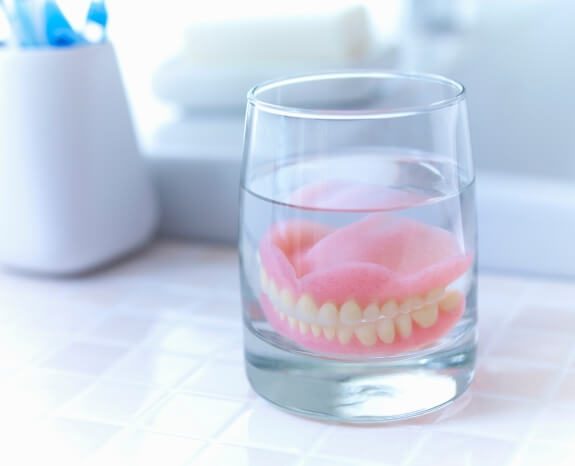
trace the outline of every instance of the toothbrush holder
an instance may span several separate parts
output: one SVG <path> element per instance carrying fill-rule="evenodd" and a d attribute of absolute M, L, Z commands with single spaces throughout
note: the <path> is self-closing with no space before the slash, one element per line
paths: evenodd
<path fill-rule="evenodd" d="M 41 274 L 72 275 L 87 272 L 101 266 L 142 246 L 153 236 L 157 226 L 158 212 L 150 177 L 139 151 L 114 49 L 110 43 L 74 47 L 0 51 L 0 263 L 8 267 Z"/>

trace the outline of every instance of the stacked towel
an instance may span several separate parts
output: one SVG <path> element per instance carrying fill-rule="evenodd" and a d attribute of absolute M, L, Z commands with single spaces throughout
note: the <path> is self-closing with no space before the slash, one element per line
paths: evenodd
<path fill-rule="evenodd" d="M 186 32 L 182 55 L 161 66 L 154 77 L 154 88 L 157 95 L 184 108 L 201 109 L 243 108 L 247 91 L 257 83 L 287 75 L 357 67 L 368 67 L 374 60 L 375 48 L 368 11 L 361 5 L 350 5 L 342 8 L 308 14 L 202 22 L 191 25 Z"/>

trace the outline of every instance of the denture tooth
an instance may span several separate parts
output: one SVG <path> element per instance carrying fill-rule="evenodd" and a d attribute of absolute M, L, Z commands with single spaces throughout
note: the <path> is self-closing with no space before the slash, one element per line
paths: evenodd
<path fill-rule="evenodd" d="M 375 325 L 371 324 L 367 325 L 361 326 L 355 329 L 355 334 L 359 341 L 365 346 L 373 346 L 377 342 L 377 338 Z"/>
<path fill-rule="evenodd" d="M 260 281 L 261 289 L 265 294 L 268 291 L 269 279 L 265 269 L 262 266 L 260 269 Z"/>
<path fill-rule="evenodd" d="M 317 308 L 315 302 L 311 296 L 307 294 L 303 294 L 299 299 L 296 306 L 297 311 L 297 315 L 299 319 L 305 322 L 312 323 L 316 322 L 318 313 Z"/>
<path fill-rule="evenodd" d="M 462 296 L 459 292 L 455 290 L 450 290 L 452 291 L 448 291 L 444 298 L 439 302 L 439 306 L 442 311 L 449 312 L 453 311 L 457 307 L 460 302 Z"/>
<path fill-rule="evenodd" d="M 314 337 L 318 337 L 321 335 L 321 331 L 322 329 L 319 325 L 315 324 L 311 324 L 310 329 L 311 327 L 311 331 Z"/>
<path fill-rule="evenodd" d="M 395 334 L 394 321 L 391 319 L 382 319 L 377 323 L 376 330 L 377 328 L 377 333 L 380 339 L 385 343 L 389 344 L 393 342 L 395 338 Z"/>
<path fill-rule="evenodd" d="M 332 341 L 334 338 L 336 333 L 334 327 L 324 327 L 323 329 L 323 333 L 326 339 L 330 341 Z"/>
<path fill-rule="evenodd" d="M 388 300 L 381 308 L 381 314 L 388 318 L 392 318 L 396 316 L 398 312 L 399 308 L 398 303 L 394 300 Z"/>
<path fill-rule="evenodd" d="M 341 327 L 337 329 L 337 334 L 338 340 L 341 344 L 345 344 L 349 343 L 353 335 L 353 329 L 346 327 Z"/>
<path fill-rule="evenodd" d="M 412 331 L 412 322 L 411 318 L 409 314 L 400 314 L 395 318 L 395 322 L 398 332 L 402 338 L 406 338 L 410 336 Z"/>
<path fill-rule="evenodd" d="M 427 293 L 425 299 L 426 303 L 432 303 L 438 301 L 443 295 L 445 293 L 445 289 L 442 287 L 438 287 L 433 289 Z"/>
<path fill-rule="evenodd" d="M 295 299 L 292 293 L 288 288 L 284 288 L 280 293 L 279 298 L 279 306 L 280 310 L 288 315 L 294 315 Z"/>
<path fill-rule="evenodd" d="M 295 329 L 297 325 L 298 322 L 297 321 L 294 317 L 290 316 L 288 316 L 288 320 L 290 328 Z"/>
<path fill-rule="evenodd" d="M 426 328 L 430 327 L 436 323 L 438 316 L 438 307 L 437 303 L 426 305 L 420 309 L 412 312 L 411 315 L 412 319 L 422 328 Z"/>
<path fill-rule="evenodd" d="M 270 278 L 269 280 L 268 293 L 270 300 L 273 304 L 278 298 L 278 289 L 276 284 L 274 280 Z"/>
<path fill-rule="evenodd" d="M 332 327 L 336 325 L 338 320 L 338 311 L 336 306 L 333 303 L 329 302 L 323 305 L 320 309 L 318 315 L 318 323 L 324 326 Z"/>
<path fill-rule="evenodd" d="M 344 303 L 341 308 L 340 312 L 340 316 L 341 322 L 345 324 L 350 325 L 356 324 L 360 322 L 362 318 L 362 312 L 360 307 L 356 301 L 351 300 Z"/>
<path fill-rule="evenodd" d="M 373 322 L 377 320 L 380 314 L 379 309 L 379 308 L 376 304 L 372 304 L 365 308 L 363 312 L 363 319 L 368 322 Z"/>
<path fill-rule="evenodd" d="M 308 323 L 299 321 L 298 325 L 300 333 L 303 335 L 307 334 L 309 330 L 309 325 Z"/>
<path fill-rule="evenodd" d="M 418 296 L 410 296 L 403 301 L 400 306 L 400 312 L 403 313 L 407 313 L 422 306 L 423 306 L 424 303 L 423 299 Z"/>

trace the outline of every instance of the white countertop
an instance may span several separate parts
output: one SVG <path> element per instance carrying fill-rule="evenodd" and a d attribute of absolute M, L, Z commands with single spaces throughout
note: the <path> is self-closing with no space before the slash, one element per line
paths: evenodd
<path fill-rule="evenodd" d="M 467 395 L 443 411 L 407 422 L 375 427 L 344 426 L 303 419 L 281 412 L 255 396 L 243 374 L 239 289 L 235 250 L 163 241 L 131 259 L 92 276 L 74 280 L 44 280 L 0 273 L 0 465 L 123 465 L 322 466 L 365 465 L 500 465 L 511 466 L 575 464 L 575 283 L 509 276 L 481 275 L 480 280 L 480 359 L 475 382 Z"/>

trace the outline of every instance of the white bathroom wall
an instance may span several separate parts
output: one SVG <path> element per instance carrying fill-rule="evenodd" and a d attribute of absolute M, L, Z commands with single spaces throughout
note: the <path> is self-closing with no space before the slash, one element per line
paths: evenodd
<path fill-rule="evenodd" d="M 410 66 L 422 70 L 448 75 L 463 82 L 467 88 L 474 153 L 479 168 L 493 171 L 549 177 L 575 183 L 575 57 L 573 50 L 575 43 L 575 3 L 570 0 L 476 0 L 473 22 L 455 31 L 414 31 L 409 40 Z"/>

